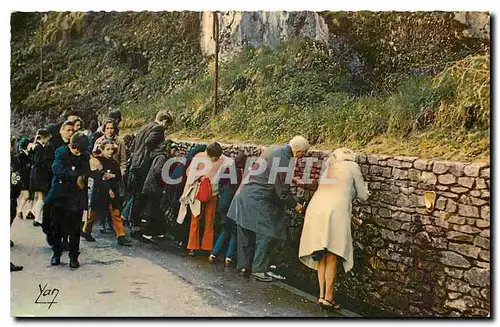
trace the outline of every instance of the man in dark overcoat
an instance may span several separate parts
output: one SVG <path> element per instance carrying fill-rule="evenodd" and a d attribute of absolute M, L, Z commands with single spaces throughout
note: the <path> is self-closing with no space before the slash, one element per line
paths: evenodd
<path fill-rule="evenodd" d="M 251 268 L 253 278 L 260 281 L 273 281 L 272 277 L 267 274 L 271 252 L 277 241 L 286 239 L 286 219 L 284 211 L 286 207 L 294 208 L 301 213 L 302 205 L 297 202 L 290 190 L 290 182 L 293 176 L 294 166 L 293 158 L 299 158 L 305 155 L 309 147 L 308 141 L 303 136 L 295 136 L 288 145 L 282 147 L 275 145 L 264 151 L 259 159 L 265 161 L 265 170 L 257 174 L 257 171 L 262 170 L 258 160 L 252 168 L 256 171 L 247 172 L 250 176 L 244 179 L 231 203 L 227 216 L 237 224 L 237 266 L 240 274 L 248 275 Z M 281 168 L 279 172 L 274 168 Z"/>
<path fill-rule="evenodd" d="M 145 125 L 138 132 L 135 141 L 134 148 L 132 154 L 128 185 L 128 189 L 134 198 L 131 213 L 132 232 L 131 237 L 140 238 L 142 234 L 140 231 L 141 219 L 140 214 L 144 208 L 144 197 L 142 193 L 144 182 L 152 162 L 152 152 L 157 148 L 165 141 L 165 128 L 173 123 L 173 119 L 171 115 L 168 111 L 161 111 L 157 113 L 155 121 Z"/>

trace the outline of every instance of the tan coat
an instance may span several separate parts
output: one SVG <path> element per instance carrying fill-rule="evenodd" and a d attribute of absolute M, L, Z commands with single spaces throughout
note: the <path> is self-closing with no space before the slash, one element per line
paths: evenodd
<path fill-rule="evenodd" d="M 352 202 L 356 197 L 363 200 L 367 199 L 370 193 L 364 181 L 358 164 L 352 161 L 338 161 L 331 156 L 328 163 L 330 163 L 325 175 L 331 182 L 320 182 L 319 187 L 313 196 L 306 212 L 299 248 L 299 260 L 310 268 L 317 270 L 318 262 L 311 257 L 314 252 L 326 249 L 344 259 L 343 264 L 345 272 L 349 271 L 353 266 L 353 248 L 351 232 Z"/>

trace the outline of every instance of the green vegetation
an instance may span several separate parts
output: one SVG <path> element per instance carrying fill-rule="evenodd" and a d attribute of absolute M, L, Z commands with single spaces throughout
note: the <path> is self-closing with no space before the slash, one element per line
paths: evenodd
<path fill-rule="evenodd" d="M 328 46 L 308 39 L 295 38 L 286 40 L 277 49 L 249 47 L 223 62 L 220 67 L 218 115 L 212 118 L 212 82 L 213 58 L 203 58 L 199 47 L 200 15 L 194 12 L 134 13 L 64 13 L 50 12 L 44 25 L 44 34 L 40 35 L 41 14 L 16 13 L 12 15 L 12 56 L 11 65 L 12 107 L 24 115 L 34 111 L 44 111 L 56 115 L 66 109 L 79 109 L 89 113 L 119 105 L 125 116 L 123 130 L 132 131 L 153 118 L 157 110 L 169 108 L 175 114 L 174 137 L 262 143 L 285 142 L 296 133 L 306 136 L 316 148 L 330 149 L 339 146 L 346 146 L 362 151 L 459 160 L 489 159 L 490 103 L 489 55 L 487 47 L 480 40 L 462 37 L 463 26 L 446 13 L 322 13 L 332 33 L 332 44 Z M 40 46 L 43 38 L 43 80 L 40 84 Z"/>

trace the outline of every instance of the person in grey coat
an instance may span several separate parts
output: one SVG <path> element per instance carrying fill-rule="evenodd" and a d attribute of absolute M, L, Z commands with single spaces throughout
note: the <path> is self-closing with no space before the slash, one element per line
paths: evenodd
<path fill-rule="evenodd" d="M 286 239 L 286 226 L 285 207 L 295 208 L 300 213 L 304 207 L 298 203 L 291 193 L 289 180 L 293 177 L 294 166 L 291 162 L 293 157 L 300 158 L 308 152 L 309 142 L 303 136 L 295 136 L 286 146 L 282 147 L 275 145 L 262 152 L 260 159 L 261 163 L 255 163 L 252 169 L 244 179 L 232 201 L 227 214 L 228 218 L 234 220 L 237 226 L 237 267 L 240 275 L 249 276 L 251 262 L 251 277 L 260 281 L 273 281 L 272 277 L 267 274 L 271 252 L 277 241 Z M 278 168 L 277 162 L 282 169 L 278 172 L 272 167 Z M 288 167 L 287 171 L 283 172 L 283 167 Z"/>

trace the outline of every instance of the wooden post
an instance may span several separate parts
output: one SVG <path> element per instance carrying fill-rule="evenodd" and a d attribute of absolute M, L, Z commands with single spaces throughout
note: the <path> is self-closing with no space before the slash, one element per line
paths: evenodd
<path fill-rule="evenodd" d="M 218 64 L 219 42 L 219 27 L 218 12 L 216 11 L 214 12 L 213 13 L 213 36 L 215 44 L 215 63 L 213 79 L 213 94 L 214 104 L 212 114 L 214 118 L 217 113 L 218 93 Z"/>
<path fill-rule="evenodd" d="M 46 15 L 42 16 L 40 27 L 40 68 L 39 84 L 40 86 L 43 80 L 43 33 L 44 23 L 44 19 L 46 19 Z"/>

